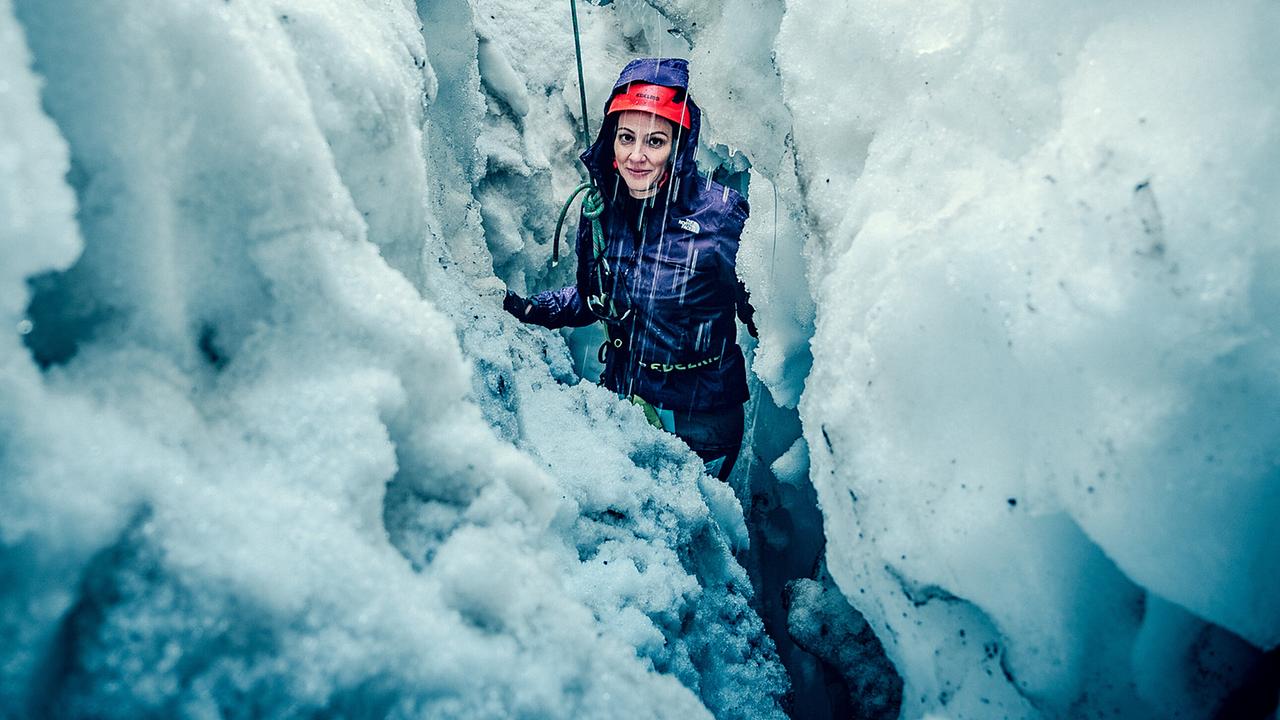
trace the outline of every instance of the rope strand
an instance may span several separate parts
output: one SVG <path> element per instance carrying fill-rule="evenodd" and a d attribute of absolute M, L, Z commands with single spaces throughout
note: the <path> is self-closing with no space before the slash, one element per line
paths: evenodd
<path fill-rule="evenodd" d="M 553 243 L 552 267 L 557 267 L 559 260 L 559 245 L 564 222 L 569 208 L 578 195 L 586 191 L 587 195 L 583 198 L 583 215 L 592 222 L 593 246 L 593 252 L 597 258 L 604 253 L 603 234 L 599 219 L 603 213 L 604 203 L 602 196 L 591 182 L 584 182 L 576 187 L 564 204 L 560 212 L 555 232 Z"/>
<path fill-rule="evenodd" d="M 594 257 L 599 258 L 604 252 L 603 234 L 599 219 L 603 211 L 604 203 L 600 192 L 589 180 L 577 186 L 561 209 L 553 241 L 552 268 L 558 267 L 560 237 L 567 212 L 574 199 L 583 192 L 588 191 L 583 201 L 583 213 L 592 223 Z M 575 50 L 581 106 L 582 136 L 584 150 L 591 147 L 579 26 L 576 8 L 576 0 L 570 0 Z"/>
<path fill-rule="evenodd" d="M 587 107 L 579 27 L 576 9 L 576 0 L 570 0 L 576 59 L 581 105 L 582 130 L 584 149 L 590 148 L 590 137 L 587 111 Z"/>

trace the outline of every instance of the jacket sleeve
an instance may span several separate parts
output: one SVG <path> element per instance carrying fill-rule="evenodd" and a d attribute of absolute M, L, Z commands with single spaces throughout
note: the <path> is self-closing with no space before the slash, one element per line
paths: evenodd
<path fill-rule="evenodd" d="M 579 327 L 591 324 L 597 319 L 586 307 L 577 286 L 569 286 L 560 289 L 544 291 L 531 296 L 528 301 L 531 306 L 524 316 L 524 321 L 553 329 L 569 326 Z"/>
<path fill-rule="evenodd" d="M 576 285 L 540 292 L 527 299 L 530 307 L 523 321 L 554 329 L 565 327 L 582 327 L 590 324 L 597 319 L 587 306 L 584 299 L 589 276 L 589 263 L 593 262 L 590 222 L 580 214 L 576 248 Z"/>

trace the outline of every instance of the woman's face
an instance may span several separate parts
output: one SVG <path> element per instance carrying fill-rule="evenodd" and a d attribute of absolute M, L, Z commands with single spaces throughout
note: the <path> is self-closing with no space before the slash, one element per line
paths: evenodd
<path fill-rule="evenodd" d="M 613 149 L 618 168 L 631 196 L 637 198 L 648 198 L 657 193 L 657 186 L 672 151 L 674 123 L 651 113 L 634 110 L 620 112 L 614 139 Z"/>

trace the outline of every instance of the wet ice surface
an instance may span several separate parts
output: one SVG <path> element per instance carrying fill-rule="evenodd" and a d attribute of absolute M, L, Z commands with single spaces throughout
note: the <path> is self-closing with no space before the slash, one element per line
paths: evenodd
<path fill-rule="evenodd" d="M 498 308 L 503 285 L 525 292 L 569 283 L 573 263 L 547 268 L 558 203 L 577 184 L 578 100 L 568 8 L 528 2 L 177 4 L 0 0 L 0 407 L 0 705 L 15 716 L 288 715 L 563 717 L 777 717 L 788 686 L 810 693 L 823 682 L 786 637 L 778 641 L 795 681 L 785 678 L 733 550 L 773 593 L 824 547 L 829 573 L 903 676 L 903 717 L 1207 717 L 1259 654 L 1280 644 L 1280 578 L 1277 300 L 1277 8 L 1259 0 L 1211 10 L 1184 3 L 1106 8 L 954 2 L 941 5 L 627 1 L 581 8 L 589 111 L 600 107 L 618 68 L 634 54 L 689 56 L 695 97 L 706 113 L 701 165 L 749 188 L 752 212 L 737 263 L 757 308 L 750 439 L 734 479 L 762 565 L 752 564 L 736 499 L 700 477 L 696 457 L 596 386 L 598 327 L 560 334 L 518 326 Z M 821 641 L 823 628 L 863 636 L 831 587 L 799 582 L 790 589 L 791 617 L 770 598 L 755 598 L 761 614 L 832 664 L 855 656 Z"/>

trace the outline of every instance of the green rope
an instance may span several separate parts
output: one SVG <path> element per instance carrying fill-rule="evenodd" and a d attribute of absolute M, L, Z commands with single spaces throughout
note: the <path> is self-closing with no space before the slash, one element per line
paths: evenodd
<path fill-rule="evenodd" d="M 553 243 L 552 268 L 557 267 L 559 260 L 559 243 L 565 217 L 572 202 L 581 192 L 588 191 L 583 201 L 583 211 L 585 216 L 592 221 L 593 243 L 593 252 L 598 259 L 604 252 L 603 235 L 599 220 L 604 204 L 599 191 L 588 181 L 576 187 L 561 210 L 557 224 Z M 584 148 L 589 149 L 591 144 L 590 138 L 579 26 L 575 0 L 570 0 L 577 69 L 581 104 L 582 134 Z"/>
<path fill-rule="evenodd" d="M 590 148 L 590 137 L 587 113 L 587 108 L 579 28 L 576 6 L 576 0 L 570 0 L 577 66 L 581 105 L 582 129 L 584 147 Z"/>
<path fill-rule="evenodd" d="M 646 419 L 651 425 L 659 430 L 665 430 L 656 407 L 639 396 L 633 394 L 629 398 L 633 404 L 639 406 L 642 410 Z"/>
<path fill-rule="evenodd" d="M 605 247 L 600 219 L 604 208 L 604 201 L 599 191 L 589 182 L 585 182 L 576 187 L 562 207 L 557 224 L 553 244 L 552 267 L 557 266 L 559 261 L 559 245 L 564 222 L 569 208 L 578 195 L 585 191 L 587 193 L 583 200 L 583 215 L 592 222 L 593 252 L 595 257 L 600 257 L 604 252 Z"/>

